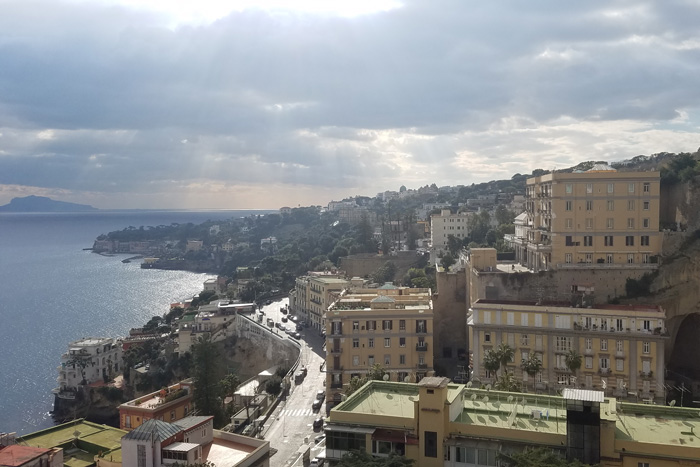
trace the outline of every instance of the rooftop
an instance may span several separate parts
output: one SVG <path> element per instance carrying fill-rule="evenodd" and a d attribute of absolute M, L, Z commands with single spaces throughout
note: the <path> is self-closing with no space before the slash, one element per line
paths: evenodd
<path fill-rule="evenodd" d="M 376 381 L 370 381 L 343 402 L 332 409 L 334 411 L 393 416 L 413 419 L 415 415 L 414 404 L 419 398 L 418 388 L 417 384 Z"/>
<path fill-rule="evenodd" d="M 49 449 L 26 446 L 18 445 L 11 445 L 4 448 L 0 448 L 0 464 L 4 467 L 9 467 L 20 466 L 29 461 L 50 452 Z"/>

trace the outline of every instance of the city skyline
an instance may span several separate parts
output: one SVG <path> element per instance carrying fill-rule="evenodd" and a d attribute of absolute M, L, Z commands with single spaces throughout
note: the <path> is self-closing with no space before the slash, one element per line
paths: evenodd
<path fill-rule="evenodd" d="M 120 0 L 23 2 L 0 0 L 0 205 L 31 194 L 103 208 L 234 209 L 326 204 L 329 200 L 427 185 L 468 185 L 543 169 L 565 168 L 586 160 L 617 161 L 660 152 L 694 152 L 698 147 L 700 92 L 696 84 L 700 35 L 694 25 L 700 6 L 681 1 L 663 2 L 507 3 L 389 1 L 378 2 L 298 1 L 291 7 L 282 1 L 178 2 Z"/>

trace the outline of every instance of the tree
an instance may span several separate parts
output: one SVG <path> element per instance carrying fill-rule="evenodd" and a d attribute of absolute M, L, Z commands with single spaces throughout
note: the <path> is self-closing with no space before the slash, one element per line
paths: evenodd
<path fill-rule="evenodd" d="M 282 385 L 282 380 L 279 376 L 275 375 L 275 376 L 268 379 L 265 385 L 265 391 L 269 394 L 273 396 L 277 396 L 281 393 Z"/>
<path fill-rule="evenodd" d="M 568 369 L 575 375 L 577 371 L 581 368 L 582 362 L 582 356 L 575 349 L 571 349 L 566 353 L 565 358 L 565 363 Z"/>
<path fill-rule="evenodd" d="M 219 387 L 221 394 L 222 404 L 226 397 L 233 397 L 234 393 L 240 384 L 240 378 L 236 374 L 230 373 L 223 378 L 219 383 Z"/>
<path fill-rule="evenodd" d="M 493 387 L 497 390 L 509 392 L 520 392 L 521 386 L 520 382 L 515 379 L 512 373 L 505 371 L 495 383 Z"/>
<path fill-rule="evenodd" d="M 568 461 L 550 448 L 542 447 L 536 448 L 526 448 L 524 451 L 515 453 L 506 453 L 498 452 L 497 458 L 502 466 L 509 467 L 583 467 L 586 465 L 577 460 Z"/>
<path fill-rule="evenodd" d="M 410 467 L 414 465 L 414 460 L 406 458 L 405 456 L 393 452 L 387 457 L 376 457 L 364 450 L 351 450 L 346 453 L 336 465 L 339 467 Z"/>
<path fill-rule="evenodd" d="M 220 399 L 219 401 L 220 389 L 219 382 L 222 378 L 222 372 L 220 355 L 218 349 L 208 336 L 204 336 L 199 338 L 198 342 L 192 345 L 191 351 L 193 356 L 193 383 L 194 388 L 193 401 L 195 408 L 203 415 L 213 415 L 215 426 L 219 426 L 223 420 Z"/>
<path fill-rule="evenodd" d="M 397 268 L 394 262 L 388 260 L 385 264 L 370 274 L 372 281 L 381 284 L 387 282 L 393 282 L 396 272 Z"/>
<path fill-rule="evenodd" d="M 367 374 L 361 377 L 353 377 L 350 381 L 344 392 L 346 396 L 349 396 L 369 381 L 374 380 L 383 380 L 385 374 L 387 374 L 386 370 L 382 366 L 377 363 L 370 367 Z"/>
<path fill-rule="evenodd" d="M 449 253 L 445 253 L 441 259 L 441 264 L 446 271 L 448 271 L 450 267 L 456 263 L 456 259 L 448 252 Z"/>
<path fill-rule="evenodd" d="M 495 351 L 501 367 L 506 371 L 507 367 L 507 364 L 512 362 L 514 358 L 514 349 L 507 344 L 501 342 Z"/>
<path fill-rule="evenodd" d="M 527 358 L 522 359 L 521 363 L 521 367 L 533 380 L 533 392 L 535 385 L 534 379 L 537 374 L 543 369 L 543 365 L 541 361 L 536 354 L 529 353 Z"/>
<path fill-rule="evenodd" d="M 483 364 L 486 371 L 490 373 L 497 373 L 501 365 L 499 357 L 494 350 L 490 350 L 485 353 Z"/>

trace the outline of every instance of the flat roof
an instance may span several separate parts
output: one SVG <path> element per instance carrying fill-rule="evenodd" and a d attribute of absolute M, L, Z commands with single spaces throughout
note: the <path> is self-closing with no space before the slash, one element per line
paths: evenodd
<path fill-rule="evenodd" d="M 389 383 L 381 381 L 370 381 L 343 402 L 332 409 L 334 411 L 384 415 L 413 419 L 415 415 L 414 404 L 419 398 L 418 386 L 414 384 L 393 382 Z"/>
<path fill-rule="evenodd" d="M 233 467 L 247 458 L 257 447 L 252 445 L 248 445 L 229 440 L 225 440 L 220 438 L 214 438 L 213 442 L 204 446 L 203 445 L 202 456 L 207 461 L 212 463 L 217 467 Z"/>

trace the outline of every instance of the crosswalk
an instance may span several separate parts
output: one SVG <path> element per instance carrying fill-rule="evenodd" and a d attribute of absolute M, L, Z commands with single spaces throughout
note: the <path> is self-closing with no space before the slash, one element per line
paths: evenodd
<path fill-rule="evenodd" d="M 286 409 L 282 410 L 280 415 L 283 417 L 304 417 L 314 415 L 314 411 L 311 409 Z"/>

